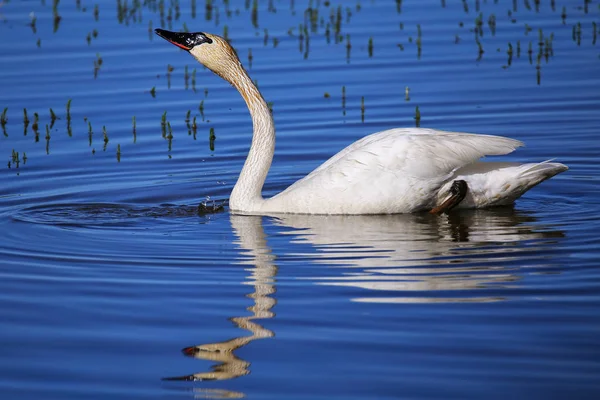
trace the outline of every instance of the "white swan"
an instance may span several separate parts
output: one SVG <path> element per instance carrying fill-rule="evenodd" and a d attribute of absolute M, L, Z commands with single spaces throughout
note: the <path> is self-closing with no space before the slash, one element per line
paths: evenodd
<path fill-rule="evenodd" d="M 229 204 L 232 212 L 248 214 L 294 213 L 313 214 L 378 214 L 407 213 L 425 210 L 435 213 L 447 211 L 453 207 L 476 208 L 511 204 L 530 188 L 551 177 L 568 169 L 565 165 L 551 162 L 524 164 L 480 162 L 480 158 L 489 155 L 504 155 L 523 145 L 520 141 L 502 137 L 413 128 L 398 128 L 371 134 L 348 146 L 305 177 L 272 198 L 264 199 L 261 193 L 274 154 L 275 132 L 273 118 L 265 101 L 243 67 L 234 49 L 220 36 L 200 32 L 184 33 L 155 29 L 158 35 L 175 45 L 190 52 L 199 62 L 233 85 L 245 100 L 252 117 L 254 131 L 248 156 L 231 194 Z"/>

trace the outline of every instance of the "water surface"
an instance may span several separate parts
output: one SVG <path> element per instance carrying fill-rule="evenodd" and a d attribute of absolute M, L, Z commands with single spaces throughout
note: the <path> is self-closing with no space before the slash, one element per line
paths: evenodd
<path fill-rule="evenodd" d="M 597 41 L 600 10 L 596 2 L 474 1 L 258 1 L 100 2 L 95 13 L 95 2 L 13 1 L 0 6 L 0 112 L 7 106 L 0 142 L 0 309 L 0 394 L 10 399 L 201 398 L 313 399 L 338 398 L 596 398 L 600 393 L 600 346 L 599 191 L 600 61 Z M 369 133 L 404 125 L 511 136 L 528 144 L 502 160 L 532 162 L 555 158 L 571 169 L 531 190 L 511 208 L 459 212 L 446 216 L 239 216 L 228 213 L 198 214 L 198 203 L 226 202 L 249 147 L 252 125 L 242 98 L 230 87 L 182 52 L 150 33 L 156 27 L 227 34 L 273 109 L 278 133 L 276 156 L 263 193 L 268 197 L 285 188 L 348 144 Z M 211 150 L 210 128 L 217 137 Z"/>

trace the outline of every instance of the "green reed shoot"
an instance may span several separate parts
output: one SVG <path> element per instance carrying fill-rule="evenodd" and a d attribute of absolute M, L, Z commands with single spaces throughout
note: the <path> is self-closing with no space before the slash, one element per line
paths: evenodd
<path fill-rule="evenodd" d="M 214 143 L 216 138 L 215 131 L 213 127 L 211 127 L 209 133 L 209 147 L 211 151 L 214 151 Z"/>
<path fill-rule="evenodd" d="M 50 152 L 50 138 L 51 138 L 50 134 L 50 130 L 48 125 L 46 124 L 45 126 L 46 130 L 46 134 L 45 138 L 46 142 L 46 154 L 49 154 Z M 37 134 L 36 136 L 38 136 Z"/>
<path fill-rule="evenodd" d="M 343 115 L 346 115 L 346 87 L 344 86 L 342 86 L 342 107 Z"/>
<path fill-rule="evenodd" d="M 24 108 L 23 110 L 24 118 L 23 116 L 24 128 L 24 134 L 26 137 L 27 133 L 27 129 L 29 124 L 29 121 L 26 108 Z"/>
<path fill-rule="evenodd" d="M 8 136 L 6 132 L 5 126 L 6 126 L 8 120 L 7 115 L 7 113 L 8 107 L 5 107 L 1 115 L 0 116 L 0 124 L 2 127 L 5 136 Z"/>
<path fill-rule="evenodd" d="M 350 61 L 351 49 L 352 47 L 349 34 L 347 34 L 346 37 L 346 58 L 348 64 Z"/>
<path fill-rule="evenodd" d="M 166 137 L 168 140 L 168 147 L 169 153 L 172 149 L 172 138 L 173 140 L 172 128 L 169 121 L 168 123 L 167 121 L 168 134 Z"/>
<path fill-rule="evenodd" d="M 55 122 L 58 118 L 56 114 L 54 112 L 52 108 L 49 109 L 50 113 L 50 117 L 51 119 L 50 124 L 50 128 L 52 128 L 54 126 Z"/>
<path fill-rule="evenodd" d="M 421 113 L 420 114 L 419 106 L 416 106 L 415 113 L 415 117 L 414 117 L 416 125 L 416 127 L 420 127 Z"/>
<path fill-rule="evenodd" d="M 32 130 L 37 136 L 37 132 L 39 128 L 39 114 L 36 112 L 34 112 L 34 119 L 32 125 Z"/>
<path fill-rule="evenodd" d="M 253 0 L 252 8 L 251 13 L 251 19 L 252 23 L 255 28 L 258 28 L 258 0 Z"/>
<path fill-rule="evenodd" d="M 89 146 L 90 148 L 92 144 L 93 132 L 92 126 L 90 121 L 88 119 L 88 134 Z"/>
<path fill-rule="evenodd" d="M 103 134 L 104 148 L 105 150 L 107 143 L 108 145 L 109 139 L 108 134 L 105 126 L 103 126 L 102 131 L 103 129 Z"/>
<path fill-rule="evenodd" d="M 162 114 L 161 119 L 161 134 L 164 139 L 166 137 L 167 119 L 167 111 L 166 111 Z"/>
<path fill-rule="evenodd" d="M 133 139 L 133 143 L 136 143 L 137 138 L 136 125 L 136 118 L 134 115 L 132 118 L 132 127 Z"/>
<path fill-rule="evenodd" d="M 361 121 L 364 122 L 365 111 L 364 96 L 362 96 L 361 99 Z"/>

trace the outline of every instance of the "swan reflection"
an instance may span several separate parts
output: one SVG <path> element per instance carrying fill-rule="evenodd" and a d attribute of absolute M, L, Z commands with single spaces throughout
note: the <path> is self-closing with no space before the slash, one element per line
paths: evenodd
<path fill-rule="evenodd" d="M 274 333 L 260 325 L 256 320 L 273 318 L 275 315 L 272 309 L 276 304 L 276 300 L 272 296 L 275 292 L 274 279 L 277 273 L 277 267 L 273 264 L 274 257 L 266 243 L 266 238 L 259 219 L 253 218 L 247 218 L 231 215 L 231 222 L 234 232 L 239 239 L 239 246 L 246 251 L 248 256 L 238 260 L 238 264 L 245 264 L 250 266 L 246 271 L 250 274 L 245 284 L 253 286 L 253 291 L 246 296 L 253 300 L 253 305 L 246 309 L 251 312 L 250 316 L 233 317 L 229 319 L 242 331 L 250 332 L 249 336 L 245 334 L 222 342 L 203 344 L 187 347 L 183 349 L 184 354 L 200 359 L 217 362 L 209 372 L 202 372 L 180 377 L 165 378 L 165 380 L 187 380 L 200 381 L 233 379 L 250 373 L 250 362 L 241 359 L 235 355 L 234 351 L 255 340 L 274 337 Z M 217 398 L 237 398 L 237 392 L 225 392 L 234 397 L 222 397 L 224 391 L 219 391 Z M 214 392 L 202 392 L 203 398 L 213 398 Z"/>
<path fill-rule="evenodd" d="M 231 320 L 244 334 L 226 341 L 198 345 L 185 348 L 183 353 L 196 358 L 218 362 L 208 371 L 166 380 L 226 380 L 249 374 L 250 362 L 236 356 L 235 351 L 255 340 L 274 337 L 275 333 L 256 322 L 274 317 L 276 264 L 274 255 L 267 243 L 264 224 L 274 225 L 279 237 L 285 237 L 286 251 L 275 251 L 289 261 L 300 261 L 317 276 L 303 278 L 319 285 L 343 286 L 363 289 L 365 295 L 351 300 L 366 302 L 486 302 L 503 300 L 508 290 L 529 273 L 557 272 L 557 267 L 547 251 L 564 235 L 561 231 L 538 223 L 533 215 L 506 209 L 465 211 L 441 217 L 429 215 L 338 216 L 282 215 L 270 217 L 231 215 L 230 220 L 240 246 L 246 253 L 237 263 L 249 265 L 247 284 L 252 286 L 250 316 L 234 316 Z M 202 396 L 212 396 L 213 392 L 203 392 Z"/>
<path fill-rule="evenodd" d="M 483 289 L 500 289 L 522 279 L 528 268 L 538 272 L 556 268 L 542 250 L 549 250 L 557 239 L 564 236 L 561 231 L 540 225 L 532 215 L 508 207 L 490 210 L 463 211 L 440 217 L 427 215 L 336 216 L 285 215 L 274 217 L 274 224 L 286 228 L 283 233 L 290 235 L 294 246 L 294 257 L 339 269 L 319 273 L 314 277 L 308 278 L 317 284 L 368 289 L 365 296 L 351 300 L 367 302 L 474 302 L 503 300 L 501 295 L 480 295 Z"/>

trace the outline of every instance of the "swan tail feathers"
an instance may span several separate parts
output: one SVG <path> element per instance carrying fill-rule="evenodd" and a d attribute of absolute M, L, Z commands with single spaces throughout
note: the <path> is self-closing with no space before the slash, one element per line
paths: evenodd
<path fill-rule="evenodd" d="M 498 163 L 494 168 L 494 163 L 476 163 L 481 167 L 459 171 L 453 179 L 466 180 L 468 187 L 468 193 L 464 200 L 459 204 L 458 208 L 481 208 L 511 204 L 529 190 L 544 181 L 569 169 L 566 165 L 549 160 L 539 163 L 530 163 L 518 165 L 509 163 L 502 164 Z M 440 192 L 445 194 L 450 189 L 447 183 Z"/>

